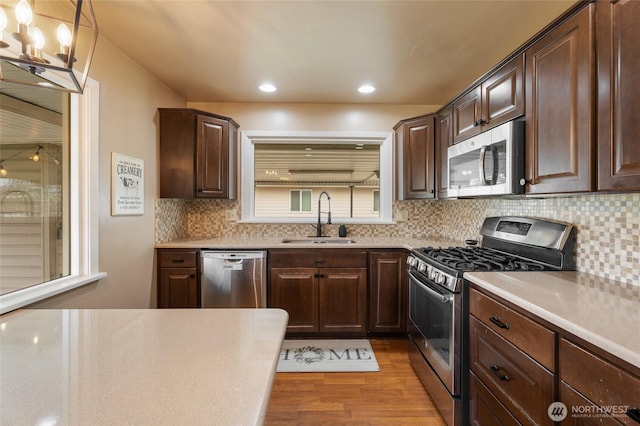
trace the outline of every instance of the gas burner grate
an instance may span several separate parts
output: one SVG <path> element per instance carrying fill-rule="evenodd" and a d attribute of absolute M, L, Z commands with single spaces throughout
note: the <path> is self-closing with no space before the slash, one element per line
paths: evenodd
<path fill-rule="evenodd" d="M 437 263 L 459 271 L 541 271 L 549 269 L 545 265 L 534 261 L 516 257 L 505 253 L 498 252 L 492 249 L 481 247 L 452 247 L 450 248 L 425 248 L 421 250 L 424 255 Z"/>

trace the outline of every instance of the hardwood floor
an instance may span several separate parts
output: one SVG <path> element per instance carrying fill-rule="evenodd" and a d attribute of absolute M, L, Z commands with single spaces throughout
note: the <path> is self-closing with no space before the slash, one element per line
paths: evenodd
<path fill-rule="evenodd" d="M 267 425 L 419 425 L 446 425 L 411 367 L 408 357 L 408 340 L 400 339 L 369 339 L 380 367 L 380 372 L 354 373 L 277 373 L 275 379 L 265 423 Z"/>

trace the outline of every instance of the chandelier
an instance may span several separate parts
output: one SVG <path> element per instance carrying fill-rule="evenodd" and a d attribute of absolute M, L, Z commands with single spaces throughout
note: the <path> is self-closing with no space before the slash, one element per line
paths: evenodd
<path fill-rule="evenodd" d="M 98 34 L 97 25 L 90 0 L 39 0 L 36 4 L 36 0 L 0 0 L 0 80 L 15 83 L 82 94 L 85 85 Z"/>

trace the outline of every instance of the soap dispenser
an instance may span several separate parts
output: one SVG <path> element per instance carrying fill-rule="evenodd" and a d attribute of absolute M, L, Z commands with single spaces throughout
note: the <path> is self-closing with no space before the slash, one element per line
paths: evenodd
<path fill-rule="evenodd" d="M 346 237 L 347 235 L 347 230 L 345 225 L 343 224 L 344 225 L 340 225 L 338 230 L 339 234 L 339 237 Z"/>

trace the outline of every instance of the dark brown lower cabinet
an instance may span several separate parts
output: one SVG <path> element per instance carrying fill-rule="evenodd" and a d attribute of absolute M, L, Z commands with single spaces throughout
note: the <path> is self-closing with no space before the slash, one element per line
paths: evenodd
<path fill-rule="evenodd" d="M 497 398 L 491 393 L 473 373 L 470 373 L 470 393 L 471 397 L 469 403 L 470 416 L 472 425 L 477 426 L 487 425 L 496 426 L 519 425 L 519 423 Z"/>
<path fill-rule="evenodd" d="M 554 386 L 555 376 L 525 353 L 502 338 L 471 315 L 469 324 L 470 342 L 470 369 L 519 421 L 526 423 L 541 424 L 548 423 L 547 409 L 554 400 Z"/>
<path fill-rule="evenodd" d="M 635 372 L 630 371 L 597 354 L 566 338 L 561 338 L 559 346 L 560 399 L 567 407 L 570 414 L 563 423 L 568 425 L 615 424 L 637 424 L 625 413 L 629 409 L 636 409 L 640 416 L 640 375 L 637 368 Z"/>
<path fill-rule="evenodd" d="M 197 308 L 200 306 L 199 277 L 197 262 L 198 250 L 157 250 L 158 260 L 158 289 L 157 293 L 158 301 L 158 308 Z"/>
<path fill-rule="evenodd" d="M 269 251 L 269 307 L 283 308 L 290 316 L 286 335 L 295 336 L 365 336 L 367 331 L 367 252 L 347 250 L 341 251 L 323 249 L 304 251 L 284 249 Z"/>
<path fill-rule="evenodd" d="M 406 333 L 407 327 L 408 280 L 406 263 L 407 252 L 403 250 L 396 251 L 373 251 L 369 253 L 369 321 L 368 332 L 375 333 L 391 334 L 395 333 L 402 334 Z"/>

